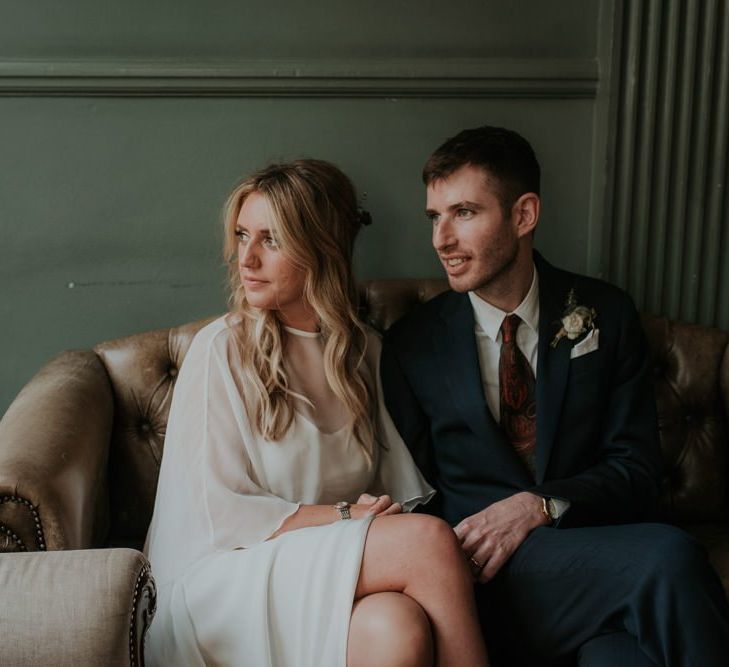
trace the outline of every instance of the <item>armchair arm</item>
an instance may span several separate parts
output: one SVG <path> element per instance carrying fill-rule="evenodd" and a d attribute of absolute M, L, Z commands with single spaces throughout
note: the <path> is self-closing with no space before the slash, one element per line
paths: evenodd
<path fill-rule="evenodd" d="M 144 665 L 143 647 L 145 633 L 152 621 L 156 604 L 156 590 L 147 559 L 139 552 L 131 549 L 101 549 L 42 553 L 3 554 L 0 559 L 0 664 L 9 666 L 32 665 L 50 665 L 75 667 L 131 665 L 135 667 Z"/>
<path fill-rule="evenodd" d="M 0 424 L 0 551 L 21 551 L 88 548 L 100 540 L 108 522 L 108 502 L 106 491 L 106 468 L 113 413 L 112 392 L 106 369 L 93 351 L 65 351 L 45 365 L 26 385 L 8 409 Z"/>

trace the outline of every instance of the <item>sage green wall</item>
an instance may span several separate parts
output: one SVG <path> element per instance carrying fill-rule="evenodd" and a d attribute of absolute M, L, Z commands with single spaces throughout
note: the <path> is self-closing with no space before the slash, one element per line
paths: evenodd
<path fill-rule="evenodd" d="M 681 0 L 625 0 L 615 18 L 620 42 L 614 50 L 621 55 L 614 94 L 616 105 L 610 139 L 615 156 L 606 190 L 604 260 L 606 278 L 629 291 L 640 311 L 657 313 L 673 319 L 729 330 L 729 79 L 729 2 L 685 2 Z"/>
<path fill-rule="evenodd" d="M 543 167 L 543 216 L 536 244 L 553 261 L 579 271 L 598 272 L 601 231 L 605 110 L 612 3 L 580 0 L 409 2 L 175 2 L 0 2 L 0 414 L 43 362 L 57 352 L 148 329 L 180 323 L 222 311 L 225 303 L 219 248 L 219 210 L 226 193 L 241 175 L 271 160 L 311 155 L 335 161 L 354 179 L 375 222 L 363 232 L 355 260 L 359 278 L 442 275 L 429 244 L 429 227 L 423 216 L 424 192 L 418 176 L 424 159 L 439 142 L 463 128 L 488 122 L 514 128 L 532 140 Z"/>

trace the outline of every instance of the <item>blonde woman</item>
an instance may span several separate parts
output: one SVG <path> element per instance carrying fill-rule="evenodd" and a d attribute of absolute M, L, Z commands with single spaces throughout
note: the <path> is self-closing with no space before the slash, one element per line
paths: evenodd
<path fill-rule="evenodd" d="M 225 252 L 231 263 L 231 312 L 202 329 L 193 340 L 175 387 L 153 517 L 146 547 L 158 586 L 158 609 L 147 640 L 146 655 L 150 665 L 241 665 L 287 667 L 354 667 L 360 665 L 486 665 L 487 659 L 476 616 L 470 573 L 452 529 L 434 517 L 406 513 L 434 493 L 420 475 L 383 406 L 378 369 L 380 345 L 378 336 L 358 320 L 351 264 L 353 242 L 363 221 L 350 180 L 333 165 L 317 160 L 302 160 L 259 170 L 234 189 L 225 207 Z"/>

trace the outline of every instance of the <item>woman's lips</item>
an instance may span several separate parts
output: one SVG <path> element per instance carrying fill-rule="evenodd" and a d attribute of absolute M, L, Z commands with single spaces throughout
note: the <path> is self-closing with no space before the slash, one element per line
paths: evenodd
<path fill-rule="evenodd" d="M 243 282 L 244 286 L 253 288 L 262 286 L 269 283 L 267 281 L 255 278 L 247 277 L 243 277 Z"/>

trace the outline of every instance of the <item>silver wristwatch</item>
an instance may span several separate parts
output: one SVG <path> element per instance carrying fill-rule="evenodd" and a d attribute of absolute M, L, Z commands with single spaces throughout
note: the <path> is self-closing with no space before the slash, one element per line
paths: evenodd
<path fill-rule="evenodd" d="M 346 501 L 340 501 L 334 504 L 334 509 L 338 512 L 340 520 L 347 520 L 351 519 L 350 508 L 350 503 Z"/>

